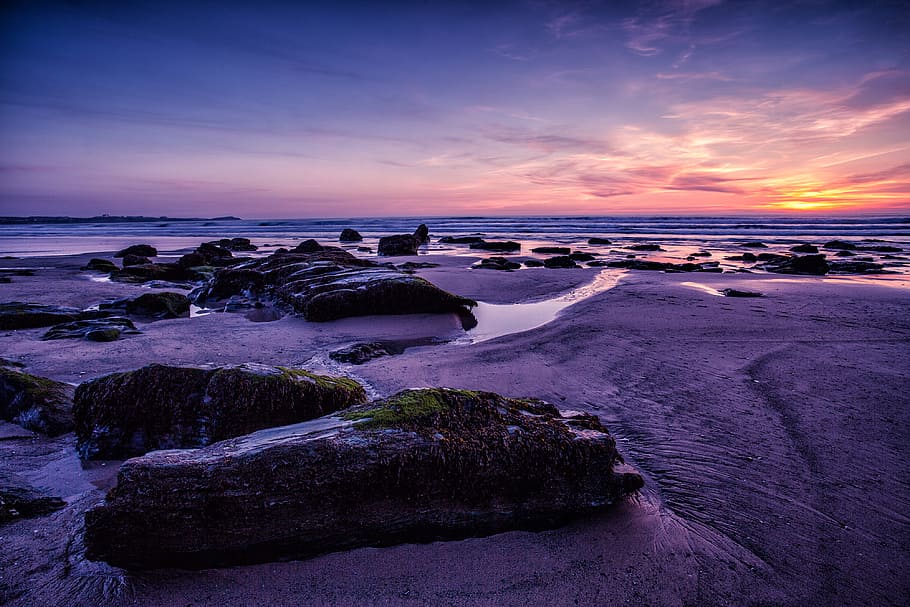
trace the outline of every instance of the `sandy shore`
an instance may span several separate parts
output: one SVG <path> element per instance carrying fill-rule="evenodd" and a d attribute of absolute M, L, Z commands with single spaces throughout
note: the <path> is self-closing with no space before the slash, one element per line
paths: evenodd
<path fill-rule="evenodd" d="M 115 464 L 83 469 L 74 455 L 72 434 L 50 441 L 0 423 L 0 464 L 65 497 L 70 506 L 54 515 L 0 526 L 0 602 L 16 605 L 821 605 L 902 605 L 910 601 L 910 477 L 908 471 L 910 412 L 910 291 L 887 281 L 783 277 L 753 274 L 671 274 L 632 271 L 613 288 L 577 303 L 542 327 L 476 344 L 446 344 L 416 348 L 357 367 L 341 367 L 327 360 L 329 350 L 358 341 L 460 336 L 462 330 L 455 315 L 348 319 L 319 325 L 290 317 L 271 323 L 253 323 L 235 313 L 141 324 L 142 334 L 111 343 L 39 340 L 42 329 L 0 333 L 2 357 L 25 363 L 27 372 L 73 382 L 150 363 L 255 362 L 306 366 L 351 374 L 380 396 L 408 387 L 436 385 L 493 390 L 507 395 L 536 397 L 599 415 L 617 438 L 625 458 L 646 475 L 646 490 L 604 514 L 542 533 L 515 532 L 461 541 L 356 550 L 301 561 L 195 572 L 162 571 L 131 574 L 80 558 L 78 536 L 83 509 L 102 498 Z M 593 280 L 596 270 L 470 271 L 470 257 L 420 257 L 443 265 L 417 272 L 445 289 L 490 303 L 518 303 L 556 297 Z M 88 256 L 18 260 L 9 264 L 45 268 L 0 287 L 0 299 L 87 306 L 104 299 L 138 293 L 142 287 L 92 281 L 77 270 Z M 755 299 L 722 298 L 712 292 L 725 287 L 762 291 L 767 297 Z"/>

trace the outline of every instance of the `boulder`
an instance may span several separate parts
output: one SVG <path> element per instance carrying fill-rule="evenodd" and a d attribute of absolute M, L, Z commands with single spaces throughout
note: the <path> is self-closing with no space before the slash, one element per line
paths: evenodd
<path fill-rule="evenodd" d="M 211 245 L 233 252 L 246 252 L 258 250 L 258 247 L 250 242 L 249 238 L 234 237 L 236 238 L 225 238 L 215 241 L 211 241 L 205 244 Z"/>
<path fill-rule="evenodd" d="M 767 271 L 777 273 L 792 274 L 825 275 L 829 270 L 829 266 L 824 254 L 818 254 L 814 255 L 808 255 L 787 257 L 782 260 L 776 260 L 766 264 L 762 267 Z"/>
<path fill-rule="evenodd" d="M 589 245 L 612 245 L 612 243 L 609 239 L 597 237 L 592 237 L 587 240 Z"/>
<path fill-rule="evenodd" d="M 290 306 L 307 320 L 325 321 L 352 316 L 384 314 L 437 313 L 462 312 L 477 302 L 444 291 L 422 278 L 404 273 L 393 267 L 379 265 L 369 260 L 360 259 L 337 247 L 321 247 L 318 251 L 303 253 L 277 252 L 269 257 L 250 261 L 235 267 L 220 270 L 199 295 L 197 302 L 208 307 L 217 307 L 211 303 L 236 294 L 248 294 L 258 297 L 271 297 Z"/>
<path fill-rule="evenodd" d="M 49 495 L 36 489 L 20 476 L 14 473 L 0 470 L 0 524 L 19 518 L 29 518 L 49 514 L 64 507 L 66 503 L 61 498 Z"/>
<path fill-rule="evenodd" d="M 72 321 L 105 317 L 112 315 L 107 312 L 90 310 L 84 311 L 77 308 L 18 302 L 0 303 L 0 330 L 6 330 L 27 329 L 45 327 Z"/>
<path fill-rule="evenodd" d="M 544 267 L 544 262 L 539 260 L 533 259 L 529 259 L 524 261 L 524 265 L 527 267 Z"/>
<path fill-rule="evenodd" d="M 86 557 L 133 569 L 163 567 L 202 568 L 308 557 L 333 550 L 480 536 L 509 530 L 550 528 L 587 513 L 597 512 L 643 485 L 642 476 L 623 464 L 613 439 L 594 415 L 560 410 L 540 400 L 507 398 L 491 393 L 438 388 L 406 391 L 378 402 L 300 424 L 266 430 L 194 450 L 157 451 L 125 462 L 119 470 L 117 484 L 103 502 L 85 515 Z"/>
<path fill-rule="evenodd" d="M 823 247 L 827 249 L 844 250 L 851 250 L 856 249 L 856 245 L 851 242 L 839 240 L 832 240 L 824 243 Z"/>
<path fill-rule="evenodd" d="M 308 239 L 298 244 L 293 250 L 293 252 L 298 253 L 313 253 L 322 251 L 326 249 L 326 247 L 322 246 L 314 239 Z"/>
<path fill-rule="evenodd" d="M 151 245 L 143 244 L 136 244 L 138 245 L 133 245 L 121 250 L 114 254 L 114 257 L 119 258 L 125 257 L 127 255 L 133 255 L 145 257 L 153 257 L 157 256 L 157 249 Z"/>
<path fill-rule="evenodd" d="M 479 236 L 445 236 L 438 240 L 439 243 L 454 244 L 471 244 L 483 242 L 483 238 Z"/>
<path fill-rule="evenodd" d="M 153 292 L 130 298 L 126 298 L 100 304 L 101 310 L 123 310 L 129 314 L 152 317 L 160 319 L 170 318 L 189 317 L 190 307 L 190 300 L 185 294 L 171 292 Z"/>
<path fill-rule="evenodd" d="M 481 240 L 480 242 L 472 243 L 470 246 L 471 249 L 504 252 L 510 252 L 519 251 L 521 247 L 520 243 L 512 241 L 489 241 Z"/>
<path fill-rule="evenodd" d="M 691 257 L 711 257 L 712 255 L 710 252 L 706 251 L 699 251 L 691 254 Z"/>
<path fill-rule="evenodd" d="M 98 258 L 91 258 L 88 262 L 82 269 L 83 270 L 106 272 L 111 272 L 119 270 L 118 266 L 109 260 Z"/>
<path fill-rule="evenodd" d="M 118 282 L 133 283 L 142 283 L 153 281 L 182 282 L 199 280 L 203 277 L 201 273 L 180 263 L 151 263 L 132 266 L 126 266 L 120 270 L 111 273 L 111 280 Z"/>
<path fill-rule="evenodd" d="M 129 266 L 134 266 L 139 265 L 148 264 L 152 263 L 148 258 L 131 254 L 128 254 L 123 257 L 122 264 L 124 267 Z"/>
<path fill-rule="evenodd" d="M 515 270 L 520 268 L 522 264 L 511 261 L 503 257 L 495 256 L 483 259 L 472 267 L 478 269 L 487 269 L 507 271 Z"/>
<path fill-rule="evenodd" d="M 570 247 L 547 246 L 539 247 L 531 249 L 533 253 L 545 254 L 560 255 L 568 255 L 571 251 Z"/>
<path fill-rule="evenodd" d="M 353 229 L 349 228 L 344 228 L 339 237 L 339 241 L 344 242 L 358 242 L 363 240 L 361 234 L 357 231 Z"/>
<path fill-rule="evenodd" d="M 72 396 L 74 390 L 70 385 L 9 368 L 0 367 L 0 418 L 9 421 L 29 430 L 35 431 L 54 436 L 73 430 Z"/>
<path fill-rule="evenodd" d="M 595 259 L 595 255 L 585 252 L 575 251 L 567 256 L 572 260 L 578 262 L 584 262 L 591 261 Z"/>
<path fill-rule="evenodd" d="M 230 250 L 212 242 L 207 242 L 200 245 L 194 252 L 204 259 L 206 265 L 217 265 L 230 264 L 233 256 Z"/>
<path fill-rule="evenodd" d="M 761 242 L 756 242 L 748 242 L 740 243 L 739 246 L 749 248 L 767 248 L 767 245 Z"/>
<path fill-rule="evenodd" d="M 811 244 L 805 243 L 807 244 L 801 244 L 790 248 L 790 251 L 798 253 L 818 253 L 819 249 L 815 246 Z"/>
<path fill-rule="evenodd" d="M 386 345 L 380 342 L 370 342 L 368 343 L 361 343 L 330 352 L 329 357 L 333 360 L 339 362 L 357 365 L 363 364 L 371 360 L 392 354 L 386 346 Z"/>
<path fill-rule="evenodd" d="M 546 259 L 542 262 L 546 268 L 578 268 L 579 266 L 568 256 L 558 256 Z"/>
<path fill-rule="evenodd" d="M 66 339 L 72 338 L 77 339 L 85 339 L 89 341 L 104 342 L 114 341 L 120 338 L 122 334 L 137 334 L 141 333 L 128 318 L 110 317 L 101 319 L 76 321 L 55 325 L 46 332 L 42 338 L 43 340 Z"/>
<path fill-rule="evenodd" d="M 387 236 L 380 238 L 378 245 L 378 255 L 383 256 L 395 256 L 418 255 L 418 248 L 421 243 L 415 236 L 407 234 L 399 235 Z"/>
<path fill-rule="evenodd" d="M 426 224 L 420 224 L 413 234 L 414 237 L 418 240 L 419 244 L 424 244 L 430 242 L 429 234 L 429 230 Z"/>
<path fill-rule="evenodd" d="M 305 370 L 249 364 L 217 368 L 179 367 L 154 364 L 137 370 L 109 375 L 81 384 L 76 390 L 73 409 L 78 452 L 83 459 L 123 459 L 158 449 L 199 447 L 264 428 L 294 423 L 318 417 L 355 404 L 366 402 L 364 389 L 354 380 L 313 374 Z"/>

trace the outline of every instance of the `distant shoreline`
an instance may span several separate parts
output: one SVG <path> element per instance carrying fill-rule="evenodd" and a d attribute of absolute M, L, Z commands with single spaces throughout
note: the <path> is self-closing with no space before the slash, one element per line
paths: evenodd
<path fill-rule="evenodd" d="M 103 216 L 85 217 L 51 216 L 36 216 L 18 217 L 12 216 L 0 217 L 0 225 L 49 224 L 71 224 L 94 223 L 138 223 L 163 222 L 228 221 L 241 221 L 239 217 L 229 216 L 210 218 L 188 218 L 133 216 L 121 216 L 101 215 Z"/>

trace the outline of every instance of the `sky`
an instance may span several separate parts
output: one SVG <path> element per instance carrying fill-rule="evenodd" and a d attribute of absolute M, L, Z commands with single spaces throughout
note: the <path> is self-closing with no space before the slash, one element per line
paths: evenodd
<path fill-rule="evenodd" d="M 0 10 L 0 215 L 134 215 L 275 217 L 340 217 L 436 215 L 907 213 L 910 209 L 910 3 L 878 2 L 672 0 L 645 2 L 406 2 L 336 3 L 113 1 L 32 2 L 5 2 Z"/>

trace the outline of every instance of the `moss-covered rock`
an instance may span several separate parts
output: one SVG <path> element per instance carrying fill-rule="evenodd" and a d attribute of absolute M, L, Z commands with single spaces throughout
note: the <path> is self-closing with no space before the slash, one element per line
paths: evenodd
<path fill-rule="evenodd" d="M 622 464 L 613 439 L 594 415 L 561 411 L 540 400 L 506 398 L 492 393 L 436 388 L 406 391 L 382 401 L 299 424 L 257 432 L 195 450 L 159 451 L 126 462 L 104 504 L 86 513 L 85 539 L 88 557 L 131 568 L 168 566 L 205 567 L 304 557 L 338 549 L 479 536 L 511 529 L 536 529 L 557 526 L 575 516 L 600 510 L 643 485 L 641 476 Z"/>
<path fill-rule="evenodd" d="M 0 303 L 0 330 L 8 330 L 38 328 L 78 320 L 82 315 L 82 311 L 76 308 L 19 302 Z"/>
<path fill-rule="evenodd" d="M 354 380 L 313 374 L 305 370 L 249 364 L 221 368 L 177 367 L 154 364 L 134 371 L 113 374 L 84 383 L 76 390 L 74 410 L 78 451 L 81 457 L 91 459 L 118 459 L 139 455 L 155 449 L 198 447 L 260 429 L 300 422 L 366 401 L 364 389 Z"/>
<path fill-rule="evenodd" d="M 53 326 L 43 335 L 42 340 L 67 339 L 84 339 L 101 342 L 118 340 L 122 334 L 136 334 L 141 333 L 129 319 L 117 317 L 111 317 L 102 319 L 74 321 Z"/>
<path fill-rule="evenodd" d="M 73 430 L 73 420 L 72 405 L 73 387 L 64 383 L 26 373 L 15 369 L 0 367 L 0 418 L 19 425 L 24 428 L 54 436 Z"/>

